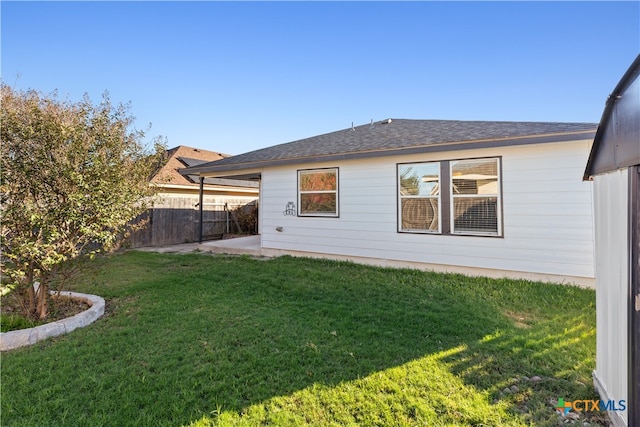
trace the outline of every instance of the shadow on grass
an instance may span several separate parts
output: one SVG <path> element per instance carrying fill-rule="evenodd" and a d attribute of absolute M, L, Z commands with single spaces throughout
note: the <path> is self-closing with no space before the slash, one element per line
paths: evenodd
<path fill-rule="evenodd" d="M 481 391 L 480 399 L 499 398 L 499 390 L 521 375 L 567 378 L 570 382 L 577 363 L 588 374 L 594 355 L 579 342 L 579 353 L 571 352 L 571 340 L 591 339 L 592 320 L 579 317 L 589 292 L 562 287 L 400 270 L 387 270 L 342 263 L 284 257 L 264 262 L 244 257 L 214 257 L 199 255 L 163 255 L 132 252 L 113 258 L 99 279 L 103 286 L 85 285 L 76 289 L 106 295 L 112 304 L 110 317 L 90 328 L 53 341 L 3 356 L 2 420 L 17 425 L 183 425 L 200 419 L 214 421 L 222 412 L 240 414 L 259 403 L 319 387 L 345 387 L 377 373 L 404 366 L 427 356 L 440 360 L 464 384 Z M 557 311 L 545 312 L 555 298 L 567 298 L 577 292 L 582 296 L 556 318 Z M 430 414 L 407 408 L 409 421 L 426 419 Z M 522 314 L 531 324 L 520 325 L 512 313 Z M 523 403 L 512 397 L 507 406 L 517 408 Z M 558 382 L 558 393 L 567 385 Z M 422 381 L 429 386 L 429 372 Z M 315 424 L 324 418 L 305 420 Z M 429 370 L 428 364 L 414 369 Z"/>
<path fill-rule="evenodd" d="M 559 398 L 563 398 L 567 401 L 598 399 L 589 375 L 595 367 L 595 329 L 594 310 L 585 309 L 582 313 L 572 311 L 562 314 L 554 314 L 547 318 L 536 320 L 524 325 L 517 322 L 466 346 L 463 350 L 438 359 L 449 367 L 450 372 L 469 384 L 473 384 L 477 389 L 487 391 L 493 402 L 506 402 L 512 411 L 526 415 L 525 420 L 534 421 L 536 425 L 559 425 L 559 416 L 553 409 Z M 607 425 L 606 413 L 574 413 L 567 422 L 574 421 L 582 425 L 585 421 L 591 425 Z"/>

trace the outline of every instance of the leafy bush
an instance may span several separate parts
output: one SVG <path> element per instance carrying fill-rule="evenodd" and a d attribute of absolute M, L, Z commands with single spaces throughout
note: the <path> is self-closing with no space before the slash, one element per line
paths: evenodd
<path fill-rule="evenodd" d="M 147 208 L 154 190 L 147 182 L 164 154 L 164 147 L 156 142 L 155 152 L 147 149 L 141 142 L 145 132 L 130 129 L 134 121 L 125 105 L 113 106 L 106 94 L 97 106 L 86 96 L 78 102 L 57 99 L 57 95 L 45 96 L 36 91 L 18 92 L 3 84 L 1 88 L 0 131 L 2 146 L 0 153 L 0 195 L 2 272 L 12 286 L 25 298 L 25 315 L 35 319 L 46 319 L 49 288 L 60 290 L 78 266 L 78 260 L 117 248 L 128 223 Z M 39 289 L 34 287 L 35 281 L 40 283 Z"/>

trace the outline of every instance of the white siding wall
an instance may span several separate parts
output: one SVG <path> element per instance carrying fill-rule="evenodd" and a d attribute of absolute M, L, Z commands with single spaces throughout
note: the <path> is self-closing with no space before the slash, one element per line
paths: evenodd
<path fill-rule="evenodd" d="M 261 228 L 263 248 L 310 252 L 444 265 L 493 269 L 594 278 L 592 204 L 592 184 L 581 180 L 590 147 L 590 141 L 573 142 L 392 157 L 268 168 L 262 172 L 261 199 Z M 397 163 L 502 156 L 503 213 L 504 238 L 397 233 Z M 340 218 L 302 218 L 282 215 L 288 201 L 297 203 L 297 169 L 339 166 Z M 284 227 L 282 232 L 275 231 L 278 226 Z"/>
<path fill-rule="evenodd" d="M 602 399 L 625 400 L 629 403 L 627 396 L 627 338 L 628 312 L 627 305 L 629 276 L 628 253 L 628 241 L 630 232 L 628 228 L 628 170 L 621 170 L 595 177 L 595 192 L 596 250 L 596 288 L 597 334 L 596 370 L 594 374 Z M 616 413 L 622 416 L 626 423 L 627 411 Z"/>

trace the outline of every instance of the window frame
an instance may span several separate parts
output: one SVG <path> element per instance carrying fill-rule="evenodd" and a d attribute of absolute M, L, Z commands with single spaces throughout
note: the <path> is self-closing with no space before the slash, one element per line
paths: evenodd
<path fill-rule="evenodd" d="M 501 157 L 496 156 L 486 157 L 450 160 L 448 165 L 449 169 L 449 183 L 450 229 L 452 235 L 493 237 L 502 237 L 502 184 L 501 161 Z M 453 183 L 454 179 L 453 172 L 454 163 L 459 162 L 472 162 L 480 160 L 496 160 L 497 188 L 496 194 L 484 195 L 475 194 L 467 195 L 455 195 L 453 188 Z M 481 198 L 496 197 L 496 232 L 482 231 L 471 231 L 469 230 L 455 231 L 455 206 L 454 199 L 475 198 Z"/>
<path fill-rule="evenodd" d="M 423 161 L 421 162 L 414 162 L 398 163 L 396 166 L 397 190 L 397 207 L 398 211 L 397 220 L 397 232 L 401 233 L 420 234 L 442 234 L 442 184 L 441 161 Z M 416 165 L 426 165 L 428 164 L 437 165 L 438 173 L 438 192 L 437 196 L 403 196 L 401 193 L 401 175 L 400 171 L 403 166 Z M 438 210 L 438 226 L 437 230 L 421 229 L 406 229 L 402 227 L 403 220 L 402 211 L 402 201 L 405 199 L 433 199 L 437 200 Z"/>
<path fill-rule="evenodd" d="M 327 167 L 325 168 L 321 168 L 301 169 L 297 170 L 297 203 L 298 201 L 297 214 L 298 217 L 311 217 L 334 218 L 339 218 L 339 167 Z M 323 212 L 303 213 L 302 210 L 302 205 L 301 200 L 303 194 L 335 194 L 336 204 L 335 214 L 334 212 L 321 213 Z M 335 190 L 319 190 L 311 191 L 307 190 L 305 191 L 301 190 L 301 176 L 303 173 L 318 172 L 326 173 L 328 171 L 334 171 L 336 178 L 336 186 Z"/>
<path fill-rule="evenodd" d="M 396 163 L 396 187 L 397 233 L 438 235 L 449 236 L 465 236 L 499 238 L 504 238 L 503 221 L 503 191 L 502 156 L 488 156 L 482 157 L 430 160 Z M 497 232 L 456 231 L 454 227 L 455 214 L 454 203 L 453 175 L 452 170 L 454 162 L 484 160 L 494 159 L 497 163 L 497 194 L 492 194 L 484 197 L 496 197 Z M 402 216 L 400 170 L 400 166 L 415 164 L 425 164 L 428 163 L 440 164 L 438 206 L 438 232 L 426 230 L 408 230 L 402 229 Z M 483 197 L 482 194 L 476 197 Z"/>

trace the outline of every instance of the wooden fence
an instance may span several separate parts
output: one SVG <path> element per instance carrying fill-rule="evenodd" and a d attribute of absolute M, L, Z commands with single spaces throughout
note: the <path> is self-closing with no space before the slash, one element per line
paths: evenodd
<path fill-rule="evenodd" d="M 130 236 L 129 243 L 130 247 L 160 246 L 165 245 L 196 242 L 199 238 L 199 215 L 198 198 L 190 197 L 166 197 L 138 219 L 146 222 L 144 228 L 136 231 Z M 224 234 L 242 232 L 257 233 L 257 206 L 255 201 L 247 203 L 247 201 L 230 199 L 226 201 L 205 198 L 203 205 L 203 240 L 221 239 Z M 242 212 L 255 210 L 255 227 L 239 224 L 235 210 L 240 207 Z"/>

